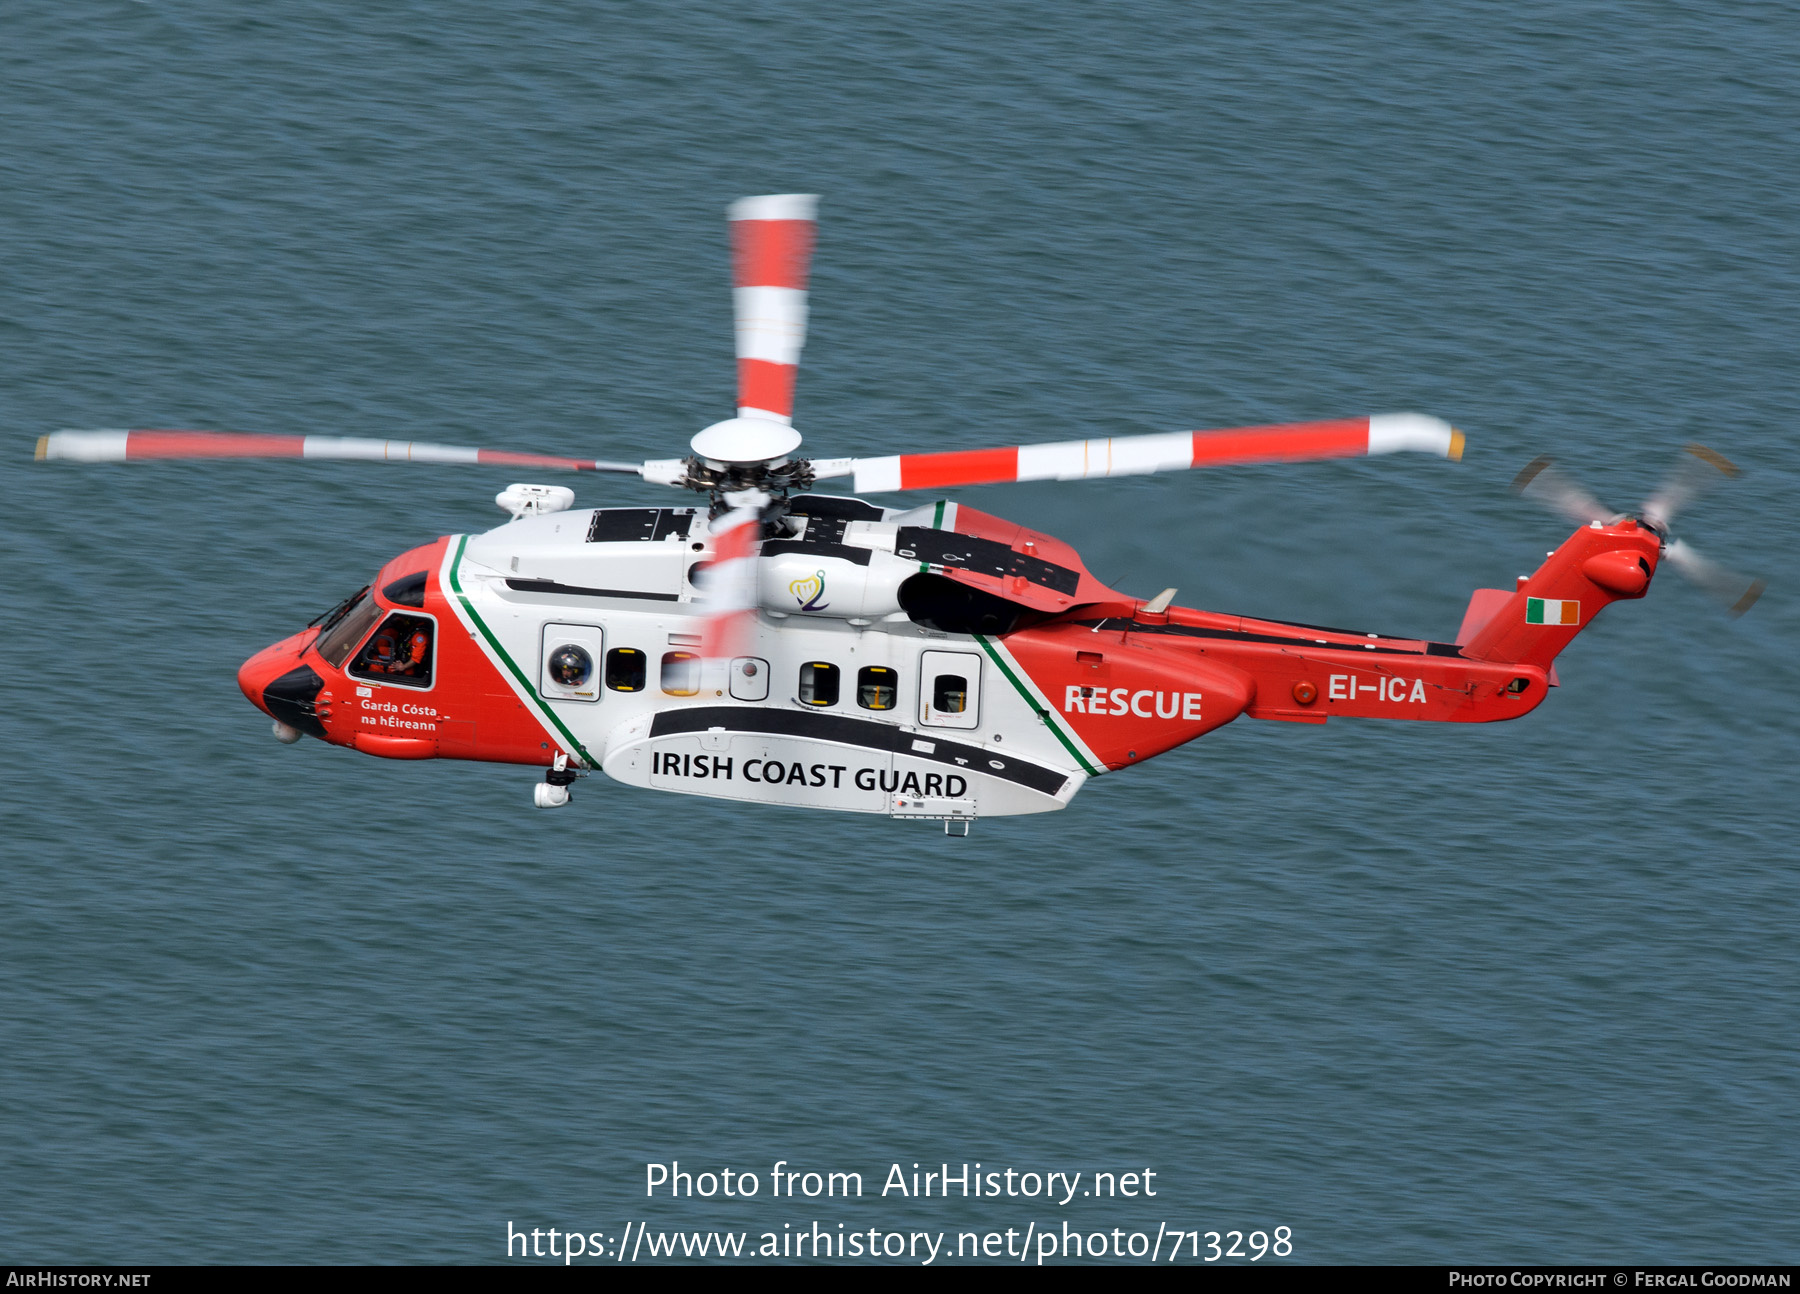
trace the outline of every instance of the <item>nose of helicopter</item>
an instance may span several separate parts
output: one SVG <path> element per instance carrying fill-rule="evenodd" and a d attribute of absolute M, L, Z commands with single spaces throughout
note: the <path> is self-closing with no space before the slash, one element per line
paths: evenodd
<path fill-rule="evenodd" d="M 248 700 L 277 721 L 290 722 L 289 717 L 276 711 L 283 707 L 282 688 L 272 686 L 305 667 L 301 665 L 301 654 L 310 635 L 303 632 L 266 647 L 245 661 L 237 672 L 237 684 Z"/>
<path fill-rule="evenodd" d="M 237 671 L 238 686 L 249 701 L 267 713 L 264 692 L 268 684 L 293 667 L 300 653 L 290 647 L 290 639 L 262 649 L 246 660 Z"/>

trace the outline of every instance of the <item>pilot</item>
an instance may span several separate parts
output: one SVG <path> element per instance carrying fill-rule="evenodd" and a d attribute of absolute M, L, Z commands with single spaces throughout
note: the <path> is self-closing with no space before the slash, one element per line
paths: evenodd
<path fill-rule="evenodd" d="M 431 639 L 428 627 L 424 622 L 416 624 L 411 634 L 404 640 L 403 649 L 405 653 L 404 672 L 409 676 L 416 677 L 422 674 L 429 654 Z"/>

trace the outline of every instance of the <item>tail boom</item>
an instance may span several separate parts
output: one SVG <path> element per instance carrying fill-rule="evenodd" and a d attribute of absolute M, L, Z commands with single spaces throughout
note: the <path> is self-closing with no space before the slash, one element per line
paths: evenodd
<path fill-rule="evenodd" d="M 1553 659 L 1606 604 L 1643 596 L 1655 571 L 1661 543 L 1656 533 L 1632 519 L 1579 529 L 1514 591 L 1477 590 L 1457 643 L 1400 638 L 1210 613 L 1177 607 L 1152 612 L 1144 603 L 1080 607 L 1071 616 L 1007 635 L 1005 643 L 1057 715 L 1105 768 L 1119 768 L 1184 743 L 1239 716 L 1316 724 L 1339 716 L 1480 724 L 1517 718 L 1536 708 L 1548 694 Z"/>

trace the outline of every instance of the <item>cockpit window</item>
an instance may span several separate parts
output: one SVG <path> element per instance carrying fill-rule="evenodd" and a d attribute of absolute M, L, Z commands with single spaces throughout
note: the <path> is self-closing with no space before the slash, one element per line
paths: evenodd
<path fill-rule="evenodd" d="M 350 674 L 380 682 L 420 687 L 430 686 L 432 670 L 432 653 L 435 625 L 429 618 L 400 613 L 390 615 L 358 653 L 350 668 Z"/>
<path fill-rule="evenodd" d="M 368 590 L 369 586 L 365 586 L 308 622 L 307 628 L 319 625 L 322 634 L 330 630 Z"/>
<path fill-rule="evenodd" d="M 368 589 L 364 589 L 356 598 L 328 615 L 316 645 L 319 654 L 334 668 L 340 668 L 348 655 L 382 614 L 382 609 L 372 598 Z"/>
<path fill-rule="evenodd" d="M 425 595 L 427 580 L 427 572 L 419 571 L 390 582 L 382 591 L 384 597 L 393 604 L 423 609 L 425 603 Z"/>

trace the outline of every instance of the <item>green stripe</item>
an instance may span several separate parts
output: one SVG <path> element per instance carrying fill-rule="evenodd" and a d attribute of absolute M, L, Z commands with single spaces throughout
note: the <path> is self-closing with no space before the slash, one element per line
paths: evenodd
<path fill-rule="evenodd" d="M 507 652 L 483 620 L 462 588 L 458 575 L 467 536 L 459 536 L 455 555 L 450 568 L 450 584 L 453 591 L 489 645 L 504 663 L 531 699 L 534 707 L 566 740 L 571 748 L 588 768 L 598 768 L 598 764 L 590 755 L 582 744 L 557 716 L 536 701 L 535 686 Z"/>
<path fill-rule="evenodd" d="M 947 500 L 938 500 L 935 506 L 932 528 L 942 530 L 943 522 Z M 931 569 L 930 563 L 921 561 L 920 566 L 921 573 L 929 573 Z"/>
<path fill-rule="evenodd" d="M 975 638 L 1004 676 L 1033 710 L 1043 718 L 1049 728 L 1079 765 L 1092 776 L 1100 776 L 1104 770 L 1097 768 L 1089 762 L 1063 728 L 1059 719 L 1053 712 L 1040 708 L 1036 698 L 1005 661 L 986 637 L 976 633 Z"/>

